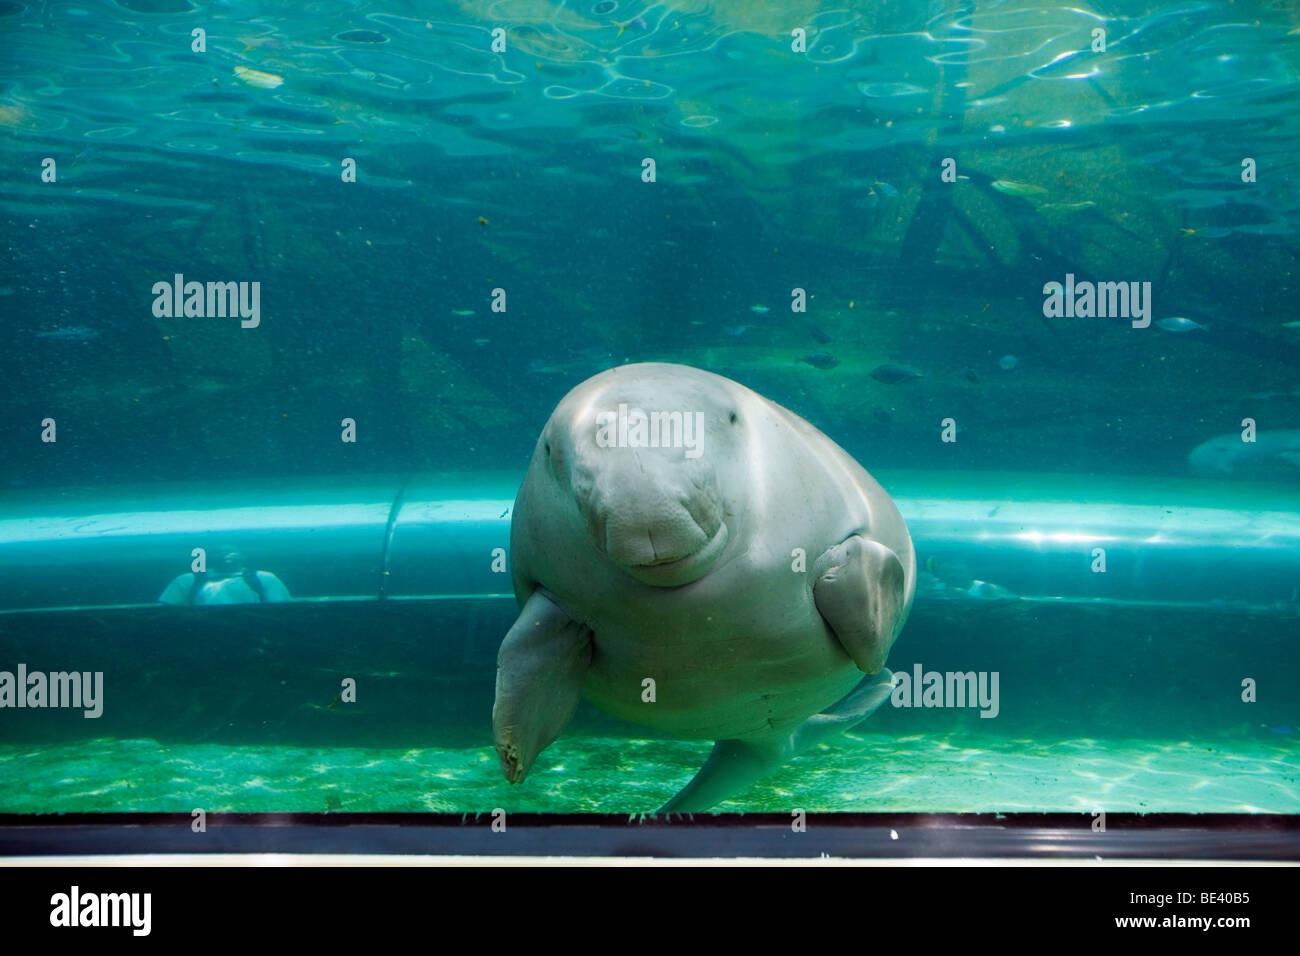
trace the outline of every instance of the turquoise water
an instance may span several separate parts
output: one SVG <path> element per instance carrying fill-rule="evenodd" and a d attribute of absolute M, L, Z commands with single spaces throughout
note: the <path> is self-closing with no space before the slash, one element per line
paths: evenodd
<path fill-rule="evenodd" d="M 518 468 L 548 409 L 578 380 L 623 361 L 672 360 L 721 372 L 800 412 L 873 467 L 1185 474 L 1190 450 L 1252 415 L 1262 429 L 1296 429 L 1300 330 L 1292 328 L 1299 23 L 1285 4 L 1188 2 L 1047 6 L 1037 3 L 828 4 L 543 2 L 300 5 L 74 2 L 0 5 L 0 161 L 18 173 L 0 183 L 6 242 L 0 300 L 14 343 L 0 359 L 11 405 L 2 423 L 11 484 L 29 486 L 183 478 L 337 474 L 428 468 Z M 1043 316 L 1045 283 L 1081 280 L 1151 282 L 1152 319 L 1189 318 L 1208 332 Z M 154 316 L 152 287 L 181 273 L 194 281 L 260 281 L 261 324 Z M 98 423 L 55 457 L 21 439 L 20 424 L 54 403 Z M 368 423 L 345 456 L 325 442 L 345 413 Z M 960 409 L 971 443 L 933 442 L 940 420 Z M 925 375 L 891 386 L 869 374 L 891 362 Z M 793 288 L 807 291 L 807 312 L 791 313 Z M 491 51 L 494 28 L 507 29 L 506 52 Z M 41 182 L 43 159 L 55 160 L 57 183 Z M 791 51 L 795 27 L 807 31 L 806 53 Z M 506 312 L 491 311 L 496 288 L 507 290 Z M 1106 52 L 1093 52 L 1093 29 L 1106 30 Z M 356 160 L 356 183 L 343 182 L 344 159 Z M 205 52 L 192 51 L 192 30 L 205 29 Z M 642 182 L 644 159 L 655 160 L 656 182 Z M 1244 158 L 1255 161 L 1255 182 L 1242 182 Z"/>
<path fill-rule="evenodd" d="M 104 669 L 115 704 L 95 726 L 0 709 L 0 811 L 235 810 L 646 812 L 670 797 L 707 756 L 708 743 L 663 740 L 585 708 L 521 788 L 506 786 L 490 743 L 495 650 L 514 616 L 508 584 L 448 586 L 491 603 L 475 615 L 436 602 L 399 616 L 325 609 L 216 624 L 142 609 L 189 560 L 189 542 L 128 588 L 125 549 L 161 547 L 171 522 L 205 528 L 201 504 L 239 481 L 249 510 L 295 502 L 294 487 L 436 472 L 458 476 L 467 500 L 489 470 L 520 477 L 549 410 L 587 376 L 630 361 L 684 362 L 734 378 L 815 423 L 869 469 L 939 474 L 978 490 L 994 470 L 1022 476 L 990 487 L 986 516 L 1043 500 L 1109 502 L 1155 506 L 1165 482 L 1216 479 L 1183 525 L 1142 530 L 1121 596 L 1025 573 L 1014 594 L 984 559 L 1041 532 L 1036 525 L 947 529 L 960 556 L 917 547 L 923 586 L 889 666 L 1002 673 L 1002 715 L 892 709 L 757 783 L 720 810 L 1083 810 L 1296 812 L 1300 664 L 1294 642 L 1300 567 L 1284 553 L 1300 525 L 1300 333 L 1296 309 L 1300 16 L 1290 3 L 795 2 L 578 0 L 269 4 L 188 0 L 0 2 L 0 320 L 0 666 Z M 168 315 L 175 276 L 185 281 L 259 284 L 248 315 Z M 1051 314 L 1048 284 L 1137 283 L 1124 315 Z M 325 585 L 284 574 L 294 597 L 355 597 L 334 538 L 302 547 Z M 391 496 L 377 495 L 355 519 L 367 547 L 382 548 Z M 1042 545 L 1126 534 L 1122 512 L 1114 527 L 1056 527 Z M 362 674 L 361 702 L 334 707 L 338 673 Z M 270 548 L 272 517 L 221 524 Z M 122 514 L 111 504 L 127 485 L 140 500 Z M 1260 681 L 1258 702 L 1242 702 L 1244 678 Z M 18 551 L 39 538 L 48 558 Z"/>
<path fill-rule="evenodd" d="M 161 747 L 153 740 L 105 740 L 36 749 L 15 747 L 0 748 L 0 774 L 29 783 L 7 793 L 0 811 L 23 813 L 80 812 L 270 812 L 392 812 L 489 813 L 498 806 L 512 812 L 643 814 L 667 801 L 708 754 L 708 745 L 601 738 L 564 738 L 547 751 L 545 769 L 531 777 L 526 788 L 513 788 L 502 779 L 495 755 L 489 748 L 396 750 L 246 746 L 235 750 L 216 744 Z M 1236 745 L 1227 755 L 1201 742 L 1110 739 L 1011 739 L 1001 736 L 888 736 L 864 734 L 802 757 L 716 808 L 716 812 L 931 812 L 1294 813 L 1300 802 L 1300 781 L 1294 747 L 1261 740 Z"/>

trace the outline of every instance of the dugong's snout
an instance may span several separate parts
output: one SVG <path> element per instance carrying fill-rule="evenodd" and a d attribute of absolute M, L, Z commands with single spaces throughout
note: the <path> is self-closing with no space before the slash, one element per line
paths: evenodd
<path fill-rule="evenodd" d="M 723 501 L 713 467 L 706 462 L 686 459 L 668 460 L 652 454 L 633 457 L 625 451 L 626 462 L 607 461 L 578 492 L 578 502 L 595 547 L 630 575 L 648 584 L 666 587 L 679 586 L 704 576 L 713 566 L 728 540 Z"/>

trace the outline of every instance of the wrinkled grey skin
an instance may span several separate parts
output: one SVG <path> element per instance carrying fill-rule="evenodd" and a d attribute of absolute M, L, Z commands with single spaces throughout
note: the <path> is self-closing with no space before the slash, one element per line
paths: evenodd
<path fill-rule="evenodd" d="M 543 430 L 513 510 L 510 565 L 521 614 L 501 648 L 493 723 L 506 779 L 521 782 L 537 756 L 565 727 L 582 696 L 614 716 L 681 738 L 723 741 L 696 781 L 665 810 L 701 810 L 821 738 L 821 729 L 845 730 L 888 696 L 886 657 L 910 610 L 916 579 L 915 555 L 907 528 L 888 494 L 849 456 L 811 424 L 733 381 L 692 367 L 652 363 L 610 369 L 577 386 L 560 402 Z M 699 458 L 688 458 L 682 448 L 598 448 L 596 414 L 622 404 L 649 412 L 705 413 Z M 868 695 L 854 689 L 864 673 L 881 675 Z M 654 702 L 644 700 L 647 679 L 654 682 Z"/>

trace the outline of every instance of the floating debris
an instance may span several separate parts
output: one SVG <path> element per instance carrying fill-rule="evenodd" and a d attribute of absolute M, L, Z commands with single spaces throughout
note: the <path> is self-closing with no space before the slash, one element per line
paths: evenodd
<path fill-rule="evenodd" d="M 828 370 L 837 366 L 840 364 L 839 360 L 829 353 L 823 352 L 818 352 L 801 357 L 801 361 L 816 368 L 824 370 Z"/>
<path fill-rule="evenodd" d="M 911 367 L 889 363 L 878 366 L 869 373 L 872 378 L 885 384 L 897 384 L 918 378 L 923 377 L 923 373 Z"/>
<path fill-rule="evenodd" d="M 239 81 L 251 86 L 266 89 L 273 89 L 283 85 L 284 79 L 278 75 L 260 71 L 237 65 L 234 69 L 234 75 Z"/>

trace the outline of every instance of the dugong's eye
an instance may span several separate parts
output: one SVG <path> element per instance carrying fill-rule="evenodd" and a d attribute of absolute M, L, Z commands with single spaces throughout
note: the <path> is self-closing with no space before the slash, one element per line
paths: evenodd
<path fill-rule="evenodd" d="M 551 453 L 551 447 L 549 442 L 544 443 L 545 452 L 548 457 Z"/>
<path fill-rule="evenodd" d="M 734 425 L 738 420 L 738 414 L 733 410 L 730 414 L 730 423 Z"/>

